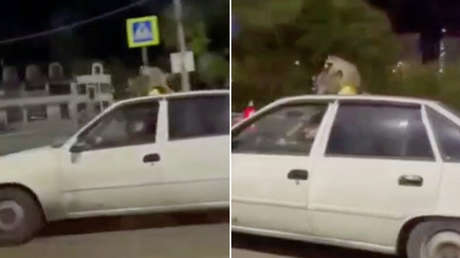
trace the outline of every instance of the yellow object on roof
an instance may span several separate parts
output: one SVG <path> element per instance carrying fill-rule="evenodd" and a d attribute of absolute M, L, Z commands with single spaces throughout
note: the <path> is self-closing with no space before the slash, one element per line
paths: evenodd
<path fill-rule="evenodd" d="M 173 92 L 172 90 L 166 87 L 162 86 L 155 86 L 149 93 L 150 96 L 154 96 L 159 95 L 171 93 Z"/>
<path fill-rule="evenodd" d="M 162 94 L 159 89 L 156 88 L 151 91 L 149 93 L 150 96 L 161 95 Z"/>
<path fill-rule="evenodd" d="M 355 87 L 348 85 L 344 85 L 343 87 L 342 85 L 340 92 L 339 90 L 338 95 L 357 95 L 358 93 L 356 87 Z"/>

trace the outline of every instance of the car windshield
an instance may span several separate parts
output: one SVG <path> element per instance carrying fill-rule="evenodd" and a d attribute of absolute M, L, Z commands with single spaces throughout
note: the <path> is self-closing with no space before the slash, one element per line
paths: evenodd
<path fill-rule="evenodd" d="M 52 148 L 56 148 L 56 149 L 60 148 L 68 141 L 70 137 L 66 138 L 62 137 L 64 138 L 55 138 L 52 143 L 51 146 Z"/>

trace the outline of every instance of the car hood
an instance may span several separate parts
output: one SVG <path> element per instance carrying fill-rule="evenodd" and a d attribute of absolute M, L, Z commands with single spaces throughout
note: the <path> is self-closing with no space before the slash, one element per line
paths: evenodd
<path fill-rule="evenodd" d="M 57 153 L 59 149 L 55 149 L 50 146 L 45 147 L 41 147 L 2 156 L 0 156 L 0 174 L 6 170 L 7 171 L 15 170 L 13 171 L 28 170 L 34 169 L 35 170 L 40 170 L 40 167 L 49 167 L 51 163 L 57 165 L 58 157 Z"/>

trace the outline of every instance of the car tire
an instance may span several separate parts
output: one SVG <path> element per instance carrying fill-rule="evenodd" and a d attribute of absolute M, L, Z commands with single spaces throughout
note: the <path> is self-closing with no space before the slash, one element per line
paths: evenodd
<path fill-rule="evenodd" d="M 44 226 L 45 222 L 41 207 L 33 197 L 29 193 L 18 188 L 6 188 L 0 189 L 0 245 L 4 246 L 11 245 L 16 245 L 24 243 L 32 239 L 37 232 Z"/>
<path fill-rule="evenodd" d="M 441 258 L 445 257 L 460 258 L 460 221 L 451 221 L 447 220 L 445 221 L 440 221 L 424 222 L 416 226 L 409 235 L 409 238 L 407 244 L 407 258 Z"/>

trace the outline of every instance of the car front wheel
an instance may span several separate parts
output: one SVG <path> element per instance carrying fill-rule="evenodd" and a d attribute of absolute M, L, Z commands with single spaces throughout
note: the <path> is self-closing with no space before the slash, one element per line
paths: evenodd
<path fill-rule="evenodd" d="M 11 245 L 24 243 L 32 238 L 44 225 L 44 220 L 41 208 L 34 198 L 28 193 L 20 189 L 12 188 L 4 188 L 0 190 L 0 245 Z"/>
<path fill-rule="evenodd" d="M 414 230 L 410 233 L 407 245 L 407 252 L 408 258 L 460 258 L 460 222 L 452 221 L 446 221 L 444 222 L 425 222 L 416 226 Z"/>

